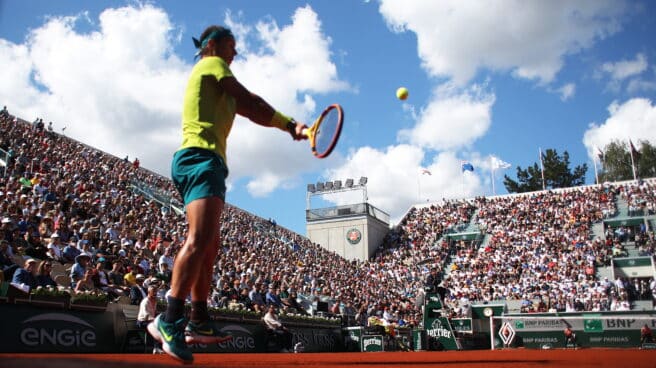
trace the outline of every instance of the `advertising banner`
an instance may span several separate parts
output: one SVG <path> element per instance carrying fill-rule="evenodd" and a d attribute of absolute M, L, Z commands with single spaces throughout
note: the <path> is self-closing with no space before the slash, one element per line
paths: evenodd
<path fill-rule="evenodd" d="M 579 318 L 574 319 L 565 317 L 561 318 L 514 318 L 510 317 L 505 319 L 503 324 L 506 334 L 514 337 L 510 344 L 514 346 L 523 346 L 529 348 L 544 348 L 565 347 L 564 329 L 568 326 L 576 334 L 576 342 L 579 347 L 640 347 L 640 329 L 645 323 L 652 329 L 656 328 L 656 316 L 632 314 L 623 314 L 610 319 L 607 314 L 598 313 L 596 314 L 586 314 Z"/>
<path fill-rule="evenodd" d="M 0 352 L 86 353 L 116 352 L 118 348 L 114 338 L 114 324 L 112 314 L 108 313 L 88 312 L 79 311 L 74 313 L 35 307 L 28 305 L 22 305 L 18 307 L 5 307 L 4 313 L 0 313 L 0 322 L 2 326 L 0 330 Z"/>
<path fill-rule="evenodd" d="M 362 347 L 361 352 L 380 352 L 384 350 L 384 341 L 382 335 L 364 335 L 362 338 Z"/>

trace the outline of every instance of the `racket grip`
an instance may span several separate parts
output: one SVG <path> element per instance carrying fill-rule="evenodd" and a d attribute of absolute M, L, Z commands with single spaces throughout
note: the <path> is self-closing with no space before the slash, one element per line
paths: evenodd
<path fill-rule="evenodd" d="M 303 135 L 309 138 L 310 130 L 309 128 L 304 128 L 301 133 Z"/>

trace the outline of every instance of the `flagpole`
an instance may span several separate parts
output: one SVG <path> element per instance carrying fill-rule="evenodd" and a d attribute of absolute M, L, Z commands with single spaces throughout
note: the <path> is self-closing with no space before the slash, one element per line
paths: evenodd
<path fill-rule="evenodd" d="M 598 184 L 599 184 L 599 180 L 597 167 L 597 163 L 595 158 L 593 156 L 593 162 L 595 177 L 595 183 Z"/>
<path fill-rule="evenodd" d="M 543 190 L 546 190 L 546 186 L 545 182 L 544 171 L 543 157 L 541 149 L 541 147 L 539 147 L 539 156 L 541 169 L 542 185 Z"/>
<path fill-rule="evenodd" d="M 494 176 L 495 166 L 494 161 L 492 156 L 490 157 L 491 165 L 491 171 L 492 191 L 493 197 L 495 194 L 495 189 Z"/>
<path fill-rule="evenodd" d="M 629 145 L 629 150 L 631 162 L 632 169 L 634 180 L 637 180 L 637 178 L 635 164 L 633 154 L 633 145 L 630 139 L 629 138 L 630 147 Z"/>

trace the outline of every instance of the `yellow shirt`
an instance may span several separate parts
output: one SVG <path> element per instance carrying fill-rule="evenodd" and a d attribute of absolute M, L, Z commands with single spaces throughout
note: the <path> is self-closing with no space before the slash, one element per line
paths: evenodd
<path fill-rule="evenodd" d="M 136 275 L 133 275 L 132 272 L 129 272 L 124 275 L 124 279 L 127 285 L 130 286 L 130 287 L 135 285 L 136 283 Z"/>
<path fill-rule="evenodd" d="M 184 97 L 182 119 L 183 140 L 180 149 L 195 147 L 214 151 L 223 158 L 227 166 L 226 147 L 226 141 L 232 126 L 236 111 L 236 102 L 234 98 L 218 88 L 218 81 L 224 78 L 233 76 L 227 63 L 219 57 L 203 57 L 193 68 L 187 85 Z"/>

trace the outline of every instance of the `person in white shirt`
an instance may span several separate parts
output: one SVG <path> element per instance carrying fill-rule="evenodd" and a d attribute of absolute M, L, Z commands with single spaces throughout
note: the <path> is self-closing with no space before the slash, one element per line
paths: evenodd
<path fill-rule="evenodd" d="M 281 343 L 284 352 L 290 352 L 292 349 L 292 333 L 285 327 L 281 323 L 277 316 L 275 306 L 271 305 L 268 309 L 268 311 L 263 318 L 265 324 L 268 331 L 274 335 L 277 340 Z"/>
<path fill-rule="evenodd" d="M 157 314 L 156 305 L 157 307 L 157 294 L 158 288 L 155 286 L 149 286 L 147 290 L 147 297 L 142 299 L 139 306 L 139 308 L 136 325 L 140 328 L 145 328 L 148 324 L 154 320 Z"/>
<path fill-rule="evenodd" d="M 161 272 L 162 270 L 161 264 L 165 263 L 169 264 L 168 265 L 168 270 L 172 270 L 174 261 L 172 256 L 171 255 L 172 251 L 170 247 L 166 247 L 164 253 L 158 260 L 158 265 L 160 269 Z"/>
<path fill-rule="evenodd" d="M 60 244 L 58 235 L 57 237 L 51 237 L 49 242 L 47 246 L 48 252 L 48 257 L 49 257 L 54 260 L 59 261 L 64 261 L 63 256 L 63 250 Z"/>

